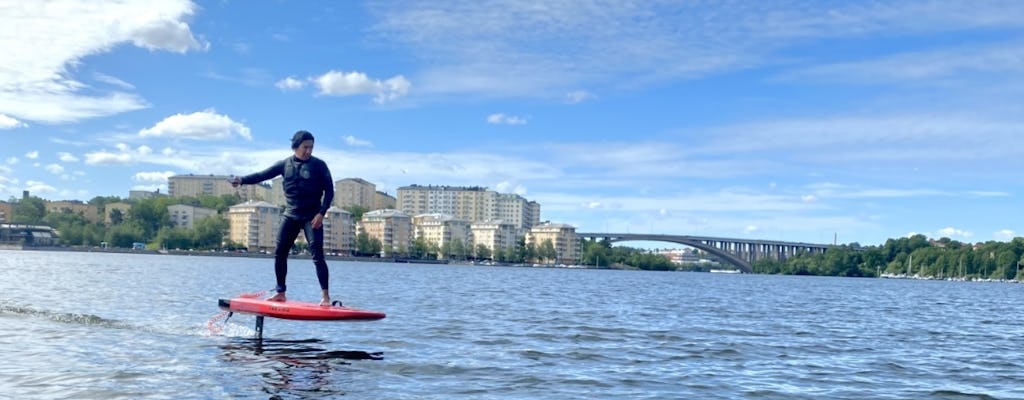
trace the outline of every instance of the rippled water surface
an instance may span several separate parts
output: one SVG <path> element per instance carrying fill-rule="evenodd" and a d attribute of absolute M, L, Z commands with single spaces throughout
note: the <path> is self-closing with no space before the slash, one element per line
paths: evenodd
<path fill-rule="evenodd" d="M 237 315 L 225 322 L 217 319 L 217 299 L 273 287 L 271 259 L 57 252 L 0 251 L 0 398 L 33 399 L 331 398 L 370 399 L 689 399 L 1024 399 L 1024 286 L 1018 284 L 652 272 L 330 262 L 334 296 L 356 307 L 388 312 L 387 319 L 373 322 L 297 322 L 267 319 L 262 342 L 253 339 L 253 316 Z M 318 286 L 309 260 L 291 260 L 290 298 L 318 300 Z"/>

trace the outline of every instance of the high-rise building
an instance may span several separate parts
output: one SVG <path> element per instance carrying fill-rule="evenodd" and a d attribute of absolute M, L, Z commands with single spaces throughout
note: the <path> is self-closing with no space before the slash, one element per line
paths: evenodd
<path fill-rule="evenodd" d="M 370 237 L 378 239 L 382 245 L 382 251 L 387 255 L 404 254 L 408 252 L 412 243 L 412 228 L 411 219 L 408 214 L 392 209 L 375 210 L 364 213 L 358 225 L 358 230 L 365 233 Z"/>
<path fill-rule="evenodd" d="M 412 222 L 415 240 L 421 238 L 427 243 L 436 245 L 440 252 L 439 257 L 452 256 L 460 257 L 473 256 L 470 226 L 469 222 L 455 218 L 449 215 L 434 213 L 432 214 L 422 214 L 412 217 Z"/>
<path fill-rule="evenodd" d="M 554 247 L 555 253 L 555 260 L 548 260 L 561 264 L 573 264 L 577 263 L 580 257 L 581 249 L 580 251 L 581 244 L 575 232 L 575 227 L 564 224 L 558 224 L 546 223 L 532 227 L 526 235 L 526 242 L 533 245 L 536 249 L 541 249 L 545 241 L 550 241 Z"/>
<path fill-rule="evenodd" d="M 360 178 L 345 178 L 335 182 L 335 194 L 333 204 L 338 207 L 345 208 L 352 206 L 357 206 L 362 207 L 368 210 L 381 209 L 375 207 L 375 201 L 376 185 Z"/>
<path fill-rule="evenodd" d="M 539 203 L 527 201 L 517 194 L 502 194 L 479 187 L 426 186 L 412 185 L 399 188 L 397 192 L 397 208 L 408 214 L 414 215 L 436 213 L 452 215 L 456 218 L 472 222 L 479 222 L 498 219 L 502 219 L 514 224 L 521 230 L 529 229 L 539 221 Z"/>
<path fill-rule="evenodd" d="M 224 175 L 190 175 L 176 175 L 168 178 L 168 195 L 172 197 L 185 197 L 216 196 L 238 194 L 243 201 L 256 200 L 268 200 L 270 196 L 270 186 L 264 183 L 253 185 L 241 185 L 236 188 L 231 185 L 231 177 Z"/>
<path fill-rule="evenodd" d="M 369 208 L 372 210 L 379 209 L 395 209 L 397 205 L 397 201 L 395 197 L 388 194 L 384 192 L 377 191 L 374 196 L 373 206 Z"/>
<path fill-rule="evenodd" d="M 229 220 L 229 238 L 232 242 L 241 244 L 251 251 L 261 250 L 272 251 L 276 246 L 276 242 L 280 221 L 281 208 L 277 206 L 263 201 L 249 201 L 230 207 L 228 212 Z"/>

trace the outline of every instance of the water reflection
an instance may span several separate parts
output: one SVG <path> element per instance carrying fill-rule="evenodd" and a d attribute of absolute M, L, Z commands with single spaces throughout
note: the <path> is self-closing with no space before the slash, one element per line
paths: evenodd
<path fill-rule="evenodd" d="M 249 339 L 235 338 L 221 346 L 223 360 L 238 365 L 260 377 L 262 381 L 261 390 L 273 399 L 300 398 L 331 398 L 346 394 L 346 389 L 351 385 L 351 360 L 383 360 L 383 353 L 352 350 L 330 350 L 325 348 L 327 342 L 319 339 L 290 340 L 268 339 Z"/>

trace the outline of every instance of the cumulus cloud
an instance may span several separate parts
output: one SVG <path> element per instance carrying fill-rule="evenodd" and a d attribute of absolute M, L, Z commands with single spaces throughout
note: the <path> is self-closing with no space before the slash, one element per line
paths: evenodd
<path fill-rule="evenodd" d="M 486 119 L 488 123 L 493 124 L 516 125 L 525 125 L 528 121 L 524 118 L 516 116 L 507 115 L 503 113 L 496 113 L 489 115 Z"/>
<path fill-rule="evenodd" d="M 993 236 L 996 240 L 1005 241 L 1010 241 L 1016 237 L 1015 231 L 1007 229 L 1003 229 L 994 233 Z"/>
<path fill-rule="evenodd" d="M 152 127 L 143 129 L 138 134 L 143 137 L 162 137 L 198 140 L 226 140 L 236 135 L 248 140 L 252 139 L 250 129 L 243 124 L 233 121 L 229 116 L 218 114 L 213 108 L 189 114 L 176 114 L 166 118 Z"/>
<path fill-rule="evenodd" d="M 131 163 L 133 158 L 130 154 L 123 152 L 117 153 L 109 152 L 105 150 L 93 152 L 85 154 L 85 163 L 89 165 L 123 165 Z"/>
<path fill-rule="evenodd" d="M 37 151 L 31 151 L 25 154 L 26 159 L 27 158 L 32 159 L 37 159 L 39 155 L 39 152 Z"/>
<path fill-rule="evenodd" d="M 71 154 L 66 152 L 57 152 L 60 161 L 65 162 L 78 162 L 79 160 L 78 158 Z"/>
<path fill-rule="evenodd" d="M 29 126 L 26 124 L 16 119 L 0 113 L 0 129 L 6 129 L 23 128 Z"/>
<path fill-rule="evenodd" d="M 286 91 L 290 91 L 299 90 L 305 87 L 306 82 L 295 78 L 290 76 L 275 83 L 275 86 L 281 90 Z"/>
<path fill-rule="evenodd" d="M 586 91 L 579 90 L 567 93 L 565 97 L 567 103 L 572 104 L 577 104 L 594 98 L 593 95 Z"/>
<path fill-rule="evenodd" d="M 360 139 L 353 136 L 349 135 L 344 138 L 345 143 L 350 146 L 357 147 L 372 147 L 372 143 L 369 141 Z"/>
<path fill-rule="evenodd" d="M 26 187 L 25 189 L 34 194 L 38 193 L 39 194 L 54 193 L 57 191 L 54 187 L 47 184 L 43 182 L 38 181 L 28 180 L 26 183 Z"/>
<path fill-rule="evenodd" d="M 412 84 L 403 76 L 399 75 L 383 81 L 369 78 L 364 72 L 347 72 L 332 70 L 320 76 L 309 79 L 319 90 L 319 95 L 332 96 L 373 95 L 376 103 L 381 104 L 398 99 L 408 94 Z"/>
<path fill-rule="evenodd" d="M 44 168 L 49 172 L 55 174 L 62 174 L 64 171 L 64 167 L 58 164 L 49 164 Z"/>
<path fill-rule="evenodd" d="M 942 237 L 947 237 L 952 238 L 954 237 L 969 238 L 973 236 L 973 233 L 968 231 L 963 230 L 952 227 L 946 227 L 941 229 L 936 232 Z"/>
<path fill-rule="evenodd" d="M 163 171 L 161 172 L 138 172 L 133 176 L 133 180 L 137 182 L 149 182 L 166 183 L 169 177 L 177 174 L 172 171 Z"/>
<path fill-rule="evenodd" d="M 64 123 L 140 109 L 148 106 L 145 100 L 133 94 L 117 91 L 98 90 L 82 83 L 73 74 L 87 57 L 108 52 L 120 45 L 129 43 L 141 48 L 182 53 L 192 50 L 206 50 L 209 44 L 195 37 L 184 20 L 193 14 L 195 5 L 189 1 L 177 0 L 154 2 L 95 2 L 84 0 L 64 0 L 55 2 L 19 2 L 0 8 L 0 20 L 4 21 L 5 34 L 0 36 L 0 48 L 18 57 L 6 57 L 0 72 L 0 82 L 6 82 L 0 88 L 0 113 L 21 120 L 55 123 Z M 97 80 L 114 84 L 119 89 L 130 89 L 130 83 L 119 84 L 100 75 Z"/>

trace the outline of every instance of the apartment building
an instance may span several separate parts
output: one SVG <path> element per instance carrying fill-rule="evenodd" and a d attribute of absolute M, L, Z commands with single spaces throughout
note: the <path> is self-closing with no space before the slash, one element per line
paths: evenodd
<path fill-rule="evenodd" d="M 437 213 L 451 215 L 456 218 L 471 222 L 479 222 L 500 219 L 513 223 L 521 230 L 525 230 L 539 223 L 540 204 L 528 201 L 516 194 L 502 194 L 479 187 L 428 186 L 411 185 L 397 189 L 397 208 L 408 214 L 413 215 Z"/>
<path fill-rule="evenodd" d="M 115 202 L 111 203 L 104 204 L 104 222 L 111 225 L 114 221 L 111 216 L 115 214 L 119 213 L 122 221 L 128 219 L 129 215 L 129 212 L 131 208 L 131 204 L 123 202 Z"/>
<path fill-rule="evenodd" d="M 372 210 L 381 209 L 397 209 L 397 199 L 393 196 L 381 191 L 377 191 L 374 195 L 373 205 L 369 208 Z"/>
<path fill-rule="evenodd" d="M 263 201 L 248 201 L 229 208 L 228 214 L 229 224 L 229 241 L 241 244 L 251 251 L 263 250 L 268 251 L 273 251 L 276 245 L 277 233 L 279 228 L 281 211 L 280 207 Z"/>
<path fill-rule="evenodd" d="M 142 190 L 130 190 L 128 200 L 143 200 L 162 196 L 166 196 L 166 194 L 162 193 L 158 189 L 154 191 Z"/>
<path fill-rule="evenodd" d="M 324 250 L 328 253 L 340 253 L 344 255 L 351 255 L 356 248 L 355 243 L 356 231 L 354 222 L 351 213 L 340 208 L 336 207 L 330 207 L 324 217 L 323 223 L 324 239 Z"/>
<path fill-rule="evenodd" d="M 231 181 L 232 177 L 224 175 L 190 175 L 176 175 L 168 178 L 168 195 L 172 197 L 199 197 L 204 195 L 215 196 L 238 194 L 243 201 L 258 200 L 267 201 L 270 197 L 270 186 L 266 184 L 246 185 L 241 185 L 236 188 L 232 186 Z"/>
<path fill-rule="evenodd" d="M 532 227 L 526 235 L 526 242 L 533 245 L 539 249 L 546 239 L 551 241 L 556 252 L 556 259 L 553 261 L 558 264 L 575 264 L 579 261 L 581 250 L 581 245 L 575 231 L 575 227 L 564 224 L 559 224 L 545 223 Z"/>
<path fill-rule="evenodd" d="M 392 209 L 384 209 L 382 210 L 375 210 L 364 213 L 359 223 L 358 230 L 365 233 L 372 238 L 380 240 L 385 255 L 404 254 L 411 248 L 413 234 L 411 219 L 408 214 Z"/>
<path fill-rule="evenodd" d="M 483 245 L 490 249 L 493 255 L 497 251 L 507 249 L 514 248 L 517 240 L 519 236 L 517 227 L 512 223 L 502 220 L 491 220 L 487 221 L 473 223 L 470 225 L 473 247 L 475 248 L 479 245 Z"/>
<path fill-rule="evenodd" d="M 45 201 L 45 207 L 46 213 L 70 213 L 82 215 L 88 222 L 97 223 L 103 219 L 97 206 L 78 201 L 63 200 L 65 201 Z"/>
<path fill-rule="evenodd" d="M 192 229 L 195 223 L 206 218 L 212 217 L 217 215 L 217 211 L 214 209 L 181 204 L 167 206 L 170 221 L 173 226 L 179 228 Z"/>
<path fill-rule="evenodd" d="M 468 221 L 455 218 L 449 215 L 434 213 L 430 214 L 422 214 L 412 217 L 412 222 L 415 239 L 423 238 L 426 242 L 434 244 L 443 253 L 438 255 L 439 258 L 446 258 L 445 251 L 457 251 L 460 245 L 462 251 L 460 255 L 465 256 L 472 255 L 472 243 L 470 225 Z"/>
<path fill-rule="evenodd" d="M 360 178 L 345 178 L 335 182 L 335 195 L 333 205 L 343 208 L 354 206 L 362 207 L 368 210 L 383 209 L 375 206 L 376 185 Z"/>
<path fill-rule="evenodd" d="M 10 223 L 13 215 L 13 205 L 8 202 L 0 201 L 0 223 Z"/>

